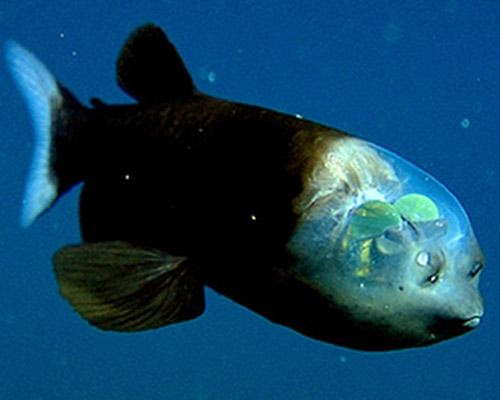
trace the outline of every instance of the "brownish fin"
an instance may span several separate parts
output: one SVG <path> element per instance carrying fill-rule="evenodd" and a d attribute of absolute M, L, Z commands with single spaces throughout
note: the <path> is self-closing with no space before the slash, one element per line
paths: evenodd
<path fill-rule="evenodd" d="M 64 247 L 54 254 L 55 271 L 61 294 L 67 299 L 78 313 L 92 324 L 104 330 L 123 331 L 141 331 L 195 318 L 203 313 L 205 304 L 203 284 L 198 278 L 185 257 L 175 257 L 157 250 L 135 247 L 125 242 L 98 242 Z"/>
<path fill-rule="evenodd" d="M 116 67 L 118 84 L 123 90 L 141 103 L 154 104 L 188 97 L 193 95 L 195 89 L 190 75 L 177 51 L 160 28 L 152 24 L 147 24 L 138 28 L 129 36 L 120 53 Z"/>

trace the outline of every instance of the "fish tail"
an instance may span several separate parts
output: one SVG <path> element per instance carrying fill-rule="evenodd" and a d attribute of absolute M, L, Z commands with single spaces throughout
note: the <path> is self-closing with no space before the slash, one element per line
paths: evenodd
<path fill-rule="evenodd" d="M 28 226 L 53 204 L 61 194 L 79 181 L 71 169 L 63 172 L 58 166 L 61 162 L 61 146 L 65 146 L 71 142 L 71 121 L 78 112 L 85 109 L 68 90 L 61 86 L 44 65 L 30 52 L 14 41 L 7 41 L 6 46 L 6 57 L 8 65 L 16 83 L 26 102 L 30 113 L 34 129 L 34 153 L 24 194 L 21 218 L 22 226 Z"/>

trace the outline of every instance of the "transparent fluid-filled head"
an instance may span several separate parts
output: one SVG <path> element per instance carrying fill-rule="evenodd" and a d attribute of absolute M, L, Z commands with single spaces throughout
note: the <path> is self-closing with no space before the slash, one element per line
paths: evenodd
<path fill-rule="evenodd" d="M 351 266 L 353 275 L 368 280 L 382 281 L 397 271 L 399 266 L 412 260 L 424 269 L 430 280 L 436 279 L 440 271 L 450 261 L 449 257 L 462 252 L 465 244 L 473 240 L 473 233 L 466 213 L 456 198 L 447 188 L 425 172 L 391 152 L 370 143 L 365 143 L 366 149 L 356 159 L 350 159 L 352 163 L 361 163 L 352 170 L 363 168 L 365 176 L 357 174 L 350 186 L 351 192 L 345 203 L 346 208 L 337 216 L 341 218 L 332 233 L 332 239 L 339 258 L 343 264 Z M 368 167 L 367 162 L 376 162 Z"/>
<path fill-rule="evenodd" d="M 292 273 L 328 300 L 360 328 L 359 339 L 376 326 L 381 341 L 393 335 L 396 340 L 407 336 L 407 345 L 423 345 L 463 333 L 465 327 L 474 327 L 482 314 L 482 303 L 477 287 L 477 277 L 482 266 L 482 256 L 465 211 L 452 193 L 427 173 L 391 152 L 368 142 L 348 137 L 332 140 L 323 150 L 307 180 L 303 196 L 296 201 L 296 209 L 303 215 L 289 243 L 289 249 L 297 261 L 292 268 Z M 445 321 L 451 321 L 460 328 L 441 333 L 434 327 Z"/>

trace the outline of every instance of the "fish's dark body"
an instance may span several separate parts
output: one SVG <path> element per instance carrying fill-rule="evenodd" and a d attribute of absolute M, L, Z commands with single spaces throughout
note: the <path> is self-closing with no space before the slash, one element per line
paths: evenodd
<path fill-rule="evenodd" d="M 117 61 L 117 78 L 119 86 L 137 101 L 129 105 L 110 105 L 93 98 L 90 107 L 83 106 L 32 54 L 13 42 L 8 47 L 8 61 L 32 112 L 36 136 L 35 155 L 26 191 L 22 221 L 27 226 L 77 183 L 83 183 L 80 199 L 81 244 L 64 247 L 54 255 L 55 274 L 62 294 L 80 315 L 102 330 L 142 331 L 194 318 L 203 313 L 205 285 L 267 318 L 320 340 L 363 350 L 383 350 L 426 345 L 465 333 L 477 325 L 483 308 L 477 287 L 482 258 L 466 216 L 455 198 L 427 174 L 389 152 L 332 128 L 271 110 L 214 98 L 197 91 L 179 55 L 160 29 L 150 24 L 137 29 L 125 44 Z"/>
<path fill-rule="evenodd" d="M 89 160 L 94 165 L 84 169 L 93 173 L 85 177 L 81 198 L 81 226 L 84 240 L 91 242 L 124 240 L 139 246 L 158 248 L 174 255 L 187 255 L 208 286 L 236 301 L 277 322 L 307 327 L 309 333 L 319 337 L 328 319 L 320 309 L 320 299 L 313 298 L 314 307 L 304 300 L 312 296 L 298 295 L 298 289 L 289 278 L 280 273 L 281 267 L 289 263 L 286 246 L 299 217 L 293 209 L 293 201 L 302 191 L 302 171 L 296 167 L 308 156 L 297 146 L 304 147 L 304 140 L 299 133 L 307 131 L 309 140 L 317 140 L 319 135 L 338 136 L 342 134 L 310 122 L 257 107 L 227 102 L 199 94 L 193 102 L 150 106 L 106 106 L 90 111 L 87 131 L 97 135 L 95 139 L 86 134 L 79 135 L 89 139 Z M 335 336 L 342 332 L 336 327 Z M 96 151 L 95 143 L 101 143 Z M 77 146 L 79 151 L 86 146 Z"/>

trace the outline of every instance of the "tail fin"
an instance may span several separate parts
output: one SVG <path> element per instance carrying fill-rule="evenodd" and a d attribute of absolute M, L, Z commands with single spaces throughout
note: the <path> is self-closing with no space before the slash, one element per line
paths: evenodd
<path fill-rule="evenodd" d="M 61 86 L 43 64 L 31 53 L 16 42 L 10 41 L 6 45 L 6 58 L 13 76 L 26 102 L 31 115 L 35 133 L 33 158 L 24 195 L 21 222 L 22 226 L 28 226 L 38 217 L 52 205 L 65 188 L 61 188 L 61 183 L 55 169 L 56 143 L 56 137 L 68 134 L 64 131 L 67 127 L 67 112 L 69 108 L 84 108 L 69 92 Z"/>

